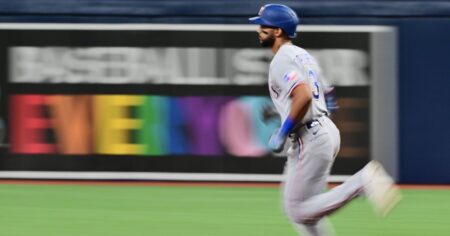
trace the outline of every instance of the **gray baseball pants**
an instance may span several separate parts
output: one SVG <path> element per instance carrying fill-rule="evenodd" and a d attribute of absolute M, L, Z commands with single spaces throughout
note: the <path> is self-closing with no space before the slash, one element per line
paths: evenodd
<path fill-rule="evenodd" d="M 352 176 L 339 186 L 327 191 L 327 179 L 336 156 L 340 147 L 340 136 L 339 131 L 333 122 L 328 117 L 324 116 L 319 119 L 315 126 L 308 128 L 304 126 L 298 131 L 296 137 L 291 137 L 292 145 L 287 152 L 287 161 L 285 169 L 285 180 L 283 184 L 283 204 L 286 215 L 303 236 L 334 235 L 332 228 L 327 222 L 325 217 L 343 206 L 362 192 L 363 183 L 362 182 L 361 171 Z"/>

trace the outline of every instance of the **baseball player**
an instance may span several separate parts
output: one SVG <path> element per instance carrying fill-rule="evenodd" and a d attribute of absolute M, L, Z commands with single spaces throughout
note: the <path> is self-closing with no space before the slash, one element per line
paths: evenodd
<path fill-rule="evenodd" d="M 306 50 L 292 44 L 292 39 L 296 37 L 296 30 L 299 20 L 295 12 L 287 6 L 276 4 L 266 4 L 260 10 L 258 16 L 249 19 L 251 23 L 259 25 L 257 32 L 261 46 L 270 48 L 275 55 L 270 64 L 268 84 L 272 101 L 281 119 L 281 127 L 275 131 L 269 141 L 269 147 L 275 152 L 281 152 L 287 139 L 290 146 L 287 152 L 287 161 L 285 169 L 286 178 L 283 184 L 283 203 L 285 212 L 290 221 L 295 225 L 302 235 L 333 235 L 332 228 L 327 226 L 326 216 L 337 210 L 356 197 L 361 196 L 367 197 L 380 215 L 385 216 L 400 199 L 400 194 L 393 181 L 378 162 L 372 160 L 362 169 L 340 185 L 326 192 L 327 181 L 332 165 L 340 147 L 340 136 L 339 131 L 333 122 L 328 118 L 329 112 L 324 94 L 324 87 L 323 76 L 317 62 Z"/>

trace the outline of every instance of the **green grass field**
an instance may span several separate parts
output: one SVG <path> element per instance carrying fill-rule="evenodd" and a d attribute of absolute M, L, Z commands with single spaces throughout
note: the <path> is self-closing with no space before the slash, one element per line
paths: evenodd
<path fill-rule="evenodd" d="M 287 236 L 296 234 L 281 212 L 279 190 L 273 187 L 228 187 L 200 186 L 123 186 L 79 185 L 46 185 L 0 184 L 0 235 L 5 236 L 141 236 L 145 235 L 166 236 L 251 236 L 263 235 Z M 413 235 L 450 236 L 450 189 L 446 190 L 403 190 L 403 200 L 388 218 L 380 219 L 375 216 L 370 205 L 363 199 L 358 199 L 339 211 L 330 218 L 338 235 L 353 236 L 372 236 L 378 235 L 387 236 Z"/>

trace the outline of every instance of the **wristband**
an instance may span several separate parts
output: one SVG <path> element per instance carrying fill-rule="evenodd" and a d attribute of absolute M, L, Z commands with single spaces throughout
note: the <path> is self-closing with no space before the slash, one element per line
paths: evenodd
<path fill-rule="evenodd" d="M 282 126 L 280 130 L 280 133 L 285 136 L 287 136 L 290 132 L 295 126 L 295 122 L 292 118 L 288 117 L 287 117 Z"/>

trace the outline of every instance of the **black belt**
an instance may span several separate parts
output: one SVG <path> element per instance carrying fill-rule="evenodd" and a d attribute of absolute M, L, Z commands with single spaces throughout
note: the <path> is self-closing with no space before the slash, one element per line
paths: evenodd
<path fill-rule="evenodd" d="M 295 138 L 302 127 L 305 127 L 306 129 L 310 129 L 320 124 L 319 118 L 315 119 L 313 119 L 307 122 L 302 125 L 298 125 L 297 127 L 292 130 L 289 136 L 289 137 L 294 138 Z"/>
<path fill-rule="evenodd" d="M 319 119 L 314 119 L 312 120 L 307 122 L 303 125 L 308 129 L 310 129 L 316 126 L 317 125 L 318 125 L 321 123 L 317 120 Z"/>

